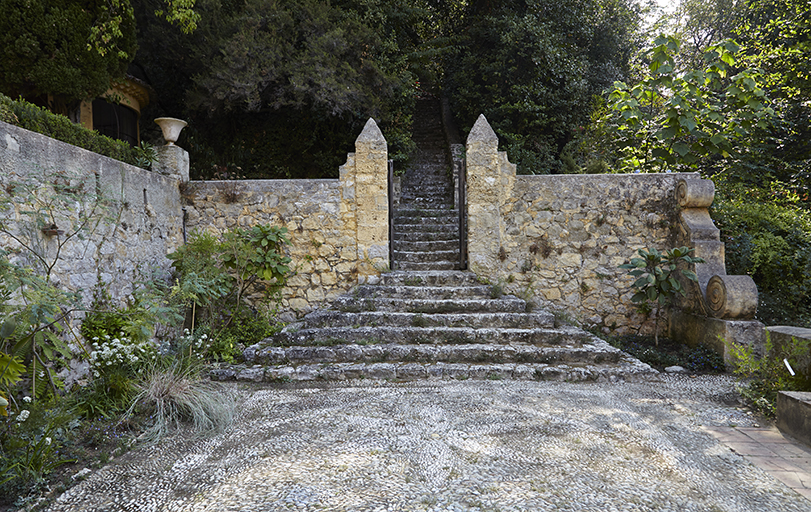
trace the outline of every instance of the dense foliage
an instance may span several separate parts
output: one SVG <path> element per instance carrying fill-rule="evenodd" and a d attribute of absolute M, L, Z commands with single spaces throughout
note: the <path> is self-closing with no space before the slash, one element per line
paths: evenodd
<path fill-rule="evenodd" d="M 759 82 L 759 73 L 752 69 L 734 71 L 739 45 L 728 40 L 707 48 L 702 55 L 703 68 L 679 72 L 676 62 L 680 45 L 675 38 L 660 36 L 643 56 L 649 61 L 647 73 L 637 84 L 630 86 L 617 81 L 608 93 L 608 108 L 602 123 L 613 136 L 620 153 L 615 166 L 625 172 L 649 172 L 706 170 L 711 156 L 726 158 L 739 153 L 739 148 L 755 130 L 763 130 L 769 126 L 774 113 Z"/>
<path fill-rule="evenodd" d="M 811 325 L 811 213 L 806 209 L 778 198 L 786 192 L 778 189 L 768 190 L 740 185 L 734 186 L 721 182 L 722 186 L 713 208 L 713 217 L 721 231 L 722 239 L 725 243 L 727 270 L 730 274 L 750 274 L 758 285 L 759 299 L 758 317 L 769 325 Z"/>
<path fill-rule="evenodd" d="M 532 0 L 506 1 L 471 2 L 467 14 L 467 27 L 447 66 L 447 93 L 464 130 L 468 130 L 480 114 L 484 113 L 513 162 L 517 164 L 521 173 L 532 174 L 559 172 L 562 168 L 561 157 L 566 147 L 589 122 L 596 97 L 612 82 L 628 78 L 630 58 L 637 46 L 639 13 L 634 4 L 617 0 Z"/>
<path fill-rule="evenodd" d="M 92 0 L 59 0 L 55 1 L 33 0 L 1 0 L 0 5 L 0 49 L 0 91 L 11 96 L 35 97 L 45 95 L 54 95 L 72 101 L 96 97 L 108 90 L 111 80 L 122 77 L 136 50 L 135 22 L 129 2 Z"/>
<path fill-rule="evenodd" d="M 194 176 L 203 178 L 233 176 L 277 178 L 296 177 L 337 177 L 337 170 L 354 146 L 354 141 L 369 117 L 376 118 L 387 137 L 390 153 L 397 161 L 406 159 L 411 148 L 410 133 L 416 77 L 409 69 L 408 53 L 413 41 L 408 32 L 423 12 L 400 3 L 368 0 L 326 3 L 313 0 L 224 2 L 204 0 L 196 8 L 202 17 L 197 29 L 190 37 L 167 31 L 164 21 L 140 14 L 141 45 L 136 62 L 159 92 L 167 91 L 159 100 L 160 112 L 189 119 L 191 125 L 180 144 L 190 150 Z M 137 12 L 148 13 L 156 1 L 139 0 Z"/>

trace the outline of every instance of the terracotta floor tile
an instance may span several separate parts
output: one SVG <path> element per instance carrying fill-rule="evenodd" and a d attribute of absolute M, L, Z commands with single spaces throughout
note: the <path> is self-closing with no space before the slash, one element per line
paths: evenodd
<path fill-rule="evenodd" d="M 775 457 L 777 454 L 760 443 L 750 442 L 742 443 L 744 442 L 725 442 L 726 445 L 735 452 L 741 455 L 748 456 Z"/>
<path fill-rule="evenodd" d="M 793 489 L 801 495 L 805 497 L 806 499 L 811 500 L 811 489 L 805 488 L 796 488 L 798 489 Z"/>
<path fill-rule="evenodd" d="M 730 442 L 750 442 L 753 440 L 745 434 L 732 427 L 702 427 L 702 429 L 712 435 L 721 442 L 725 443 Z"/>
<path fill-rule="evenodd" d="M 801 458 L 805 459 L 809 458 L 809 452 L 804 448 L 794 444 L 776 443 L 762 443 L 762 446 L 770 450 L 780 456 L 788 458 Z"/>
<path fill-rule="evenodd" d="M 766 471 L 785 471 L 800 472 L 802 469 L 784 458 L 775 456 L 753 456 L 746 456 L 746 458 L 756 466 Z"/>
<path fill-rule="evenodd" d="M 789 444 L 793 441 L 787 438 L 777 429 L 764 429 L 740 428 L 739 430 L 755 441 L 767 443 L 778 443 Z"/>
<path fill-rule="evenodd" d="M 798 474 L 794 472 L 784 471 L 767 471 L 768 474 L 780 481 L 789 487 L 796 489 L 808 489 L 804 486 L 802 481 Z"/>

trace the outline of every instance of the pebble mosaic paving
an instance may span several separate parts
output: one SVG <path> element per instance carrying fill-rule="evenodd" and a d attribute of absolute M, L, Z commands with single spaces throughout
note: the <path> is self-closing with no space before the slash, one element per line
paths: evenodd
<path fill-rule="evenodd" d="M 780 460 L 793 453 L 798 464 L 808 464 L 807 453 L 788 439 L 781 442 L 739 406 L 731 378 L 724 376 L 661 376 L 649 382 L 585 383 L 506 381 L 421 381 L 401 383 L 355 381 L 333 384 L 249 388 L 239 384 L 237 422 L 226 432 L 196 440 L 183 434 L 130 452 L 97 471 L 58 498 L 49 511 L 316 511 L 624 511 L 811 512 L 811 501 L 795 491 Z M 780 444 L 782 452 L 760 452 L 755 445 Z M 758 462 L 766 458 L 775 466 L 765 471 Z"/>

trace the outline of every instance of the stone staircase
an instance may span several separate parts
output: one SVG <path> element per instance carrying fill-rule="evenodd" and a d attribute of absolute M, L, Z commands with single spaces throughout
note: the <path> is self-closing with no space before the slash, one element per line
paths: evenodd
<path fill-rule="evenodd" d="M 245 349 L 246 365 L 218 367 L 210 372 L 214 380 L 273 381 L 305 381 L 365 378 L 395 380 L 424 379 L 523 379 L 527 380 L 608 381 L 637 379 L 655 373 L 651 368 L 583 330 L 569 326 L 556 326 L 554 316 L 544 311 L 529 311 L 526 301 L 513 296 L 497 296 L 495 288 L 478 282 L 475 274 L 458 271 L 398 271 L 384 274 L 378 284 L 359 285 L 354 291 L 335 300 L 329 309 L 317 310 L 307 315 L 302 322 L 290 325 L 283 332 Z"/>
<path fill-rule="evenodd" d="M 311 312 L 300 322 L 288 326 L 280 333 L 244 350 L 245 365 L 222 366 L 211 371 L 211 377 L 218 380 L 277 381 L 339 380 L 361 378 L 397 380 L 412 379 L 514 379 L 596 381 L 640 378 L 657 372 L 580 328 L 556 325 L 554 316 L 544 311 L 531 311 L 526 301 L 513 296 L 500 296 L 499 288 L 480 283 L 474 274 L 458 270 L 460 249 L 458 210 L 452 209 L 453 189 L 446 153 L 439 100 L 419 100 L 414 124 L 421 128 L 414 136 L 419 152 L 403 178 L 400 206 L 393 213 L 393 272 L 383 274 L 378 283 L 361 285 L 352 292 L 336 299 L 328 308 Z"/>
<path fill-rule="evenodd" d="M 460 255 L 459 211 L 453 208 L 453 183 L 442 124 L 440 100 L 432 98 L 418 100 L 414 120 L 415 126 L 420 128 L 412 135 L 417 147 L 416 155 L 403 176 L 400 205 L 392 214 L 393 239 L 392 244 L 392 270 L 445 270 L 460 269 Z"/>

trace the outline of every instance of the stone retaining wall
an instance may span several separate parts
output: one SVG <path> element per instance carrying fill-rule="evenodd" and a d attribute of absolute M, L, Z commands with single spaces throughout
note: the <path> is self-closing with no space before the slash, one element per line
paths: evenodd
<path fill-rule="evenodd" d="M 371 280 L 388 267 L 388 243 L 387 150 L 386 141 L 372 119 L 356 141 L 356 152 L 348 154 L 347 163 L 341 167 L 339 180 L 267 180 L 190 182 L 183 188 L 187 230 L 207 230 L 216 235 L 235 227 L 247 227 L 258 224 L 269 224 L 287 227 L 291 242 L 289 253 L 296 272 L 283 292 L 282 311 L 296 315 L 285 314 L 282 318 L 289 321 L 308 312 L 356 285 Z"/>
<path fill-rule="evenodd" d="M 68 290 L 81 292 L 85 303 L 90 303 L 92 289 L 100 277 L 113 298 L 121 299 L 131 294 L 134 284 L 155 271 L 167 274 L 170 262 L 165 256 L 183 243 L 180 198 L 177 179 L 141 169 L 0 121 L 0 193 L 13 204 L 0 212 L 0 222 L 8 226 L 13 234 L 48 261 L 53 261 L 59 249 L 59 260 L 51 275 L 51 280 Z M 41 202 L 52 196 L 54 183 L 78 197 L 65 205 L 69 208 L 56 208 L 58 215 L 54 218 L 41 217 L 42 225 L 36 226 L 37 217 L 24 212 L 37 210 L 43 213 L 53 210 Z M 37 258 L 11 237 L 0 234 L 0 242 L 4 249 L 11 251 L 13 260 L 35 265 Z M 93 220 L 80 234 L 60 244 L 79 222 L 81 212 L 93 212 Z M 41 184 L 34 194 L 26 194 L 12 183 L 33 180 Z M 56 223 L 56 230 L 44 232 L 39 228 L 46 224 Z"/>
<path fill-rule="evenodd" d="M 492 283 L 501 285 L 505 292 L 514 294 L 606 333 L 651 333 L 654 323 L 630 301 L 632 279 L 618 266 L 629 261 L 640 248 L 668 249 L 679 243 L 678 208 L 673 192 L 680 178 L 698 176 L 693 174 L 559 175 L 516 176 L 516 166 L 508 161 L 505 153 L 497 151 L 498 139 L 482 116 L 472 130 L 467 142 L 467 170 L 468 248 L 470 269 Z"/>

